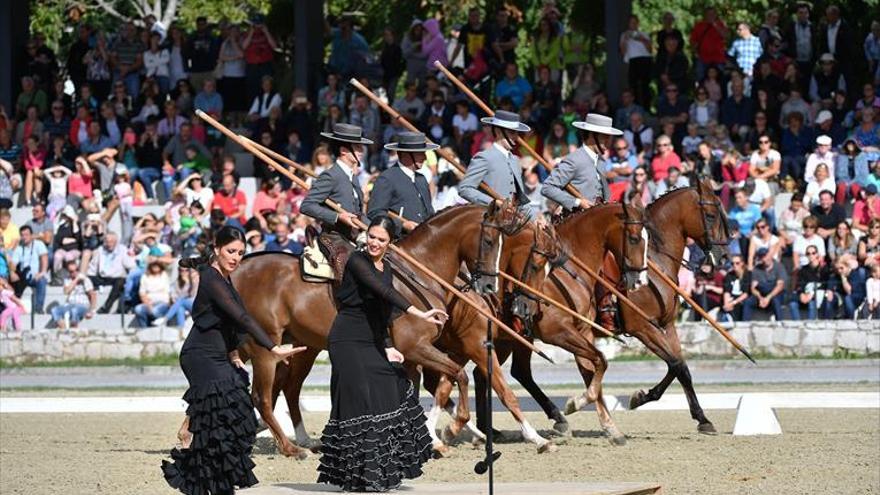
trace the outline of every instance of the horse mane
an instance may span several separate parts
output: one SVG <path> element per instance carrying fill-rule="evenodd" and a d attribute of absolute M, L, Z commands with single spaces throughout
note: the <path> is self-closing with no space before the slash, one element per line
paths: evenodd
<path fill-rule="evenodd" d="M 406 236 L 407 237 L 411 236 L 426 228 L 428 223 L 435 220 L 439 220 L 443 217 L 446 217 L 463 209 L 470 208 L 486 208 L 482 205 L 470 203 L 466 203 L 464 204 L 450 205 L 434 213 L 434 214 L 424 221 L 418 224 L 417 227 Z"/>
<path fill-rule="evenodd" d="M 598 209 L 621 205 L 621 203 L 604 203 L 596 203 L 585 209 L 571 210 L 563 210 L 563 213 L 552 218 L 552 225 L 555 227 L 560 225 L 569 221 L 573 221 L 588 213 Z"/>
<path fill-rule="evenodd" d="M 242 261 L 249 259 L 266 255 L 279 254 L 288 256 L 298 260 L 300 257 L 292 253 L 285 251 L 260 251 L 258 252 L 254 252 L 246 254 L 242 259 Z"/>
<path fill-rule="evenodd" d="M 676 196 L 684 192 L 693 191 L 699 194 L 695 186 L 688 186 L 669 189 L 649 204 L 647 205 L 646 210 L 649 214 L 645 216 L 644 226 L 649 232 L 651 242 L 656 248 L 658 245 L 657 240 L 662 238 L 664 231 L 655 224 L 654 219 L 650 212 L 660 206 L 657 204 L 668 201 L 672 196 Z"/>

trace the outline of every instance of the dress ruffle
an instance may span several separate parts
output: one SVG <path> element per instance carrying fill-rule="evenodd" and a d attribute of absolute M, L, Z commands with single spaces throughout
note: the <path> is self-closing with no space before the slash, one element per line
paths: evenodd
<path fill-rule="evenodd" d="M 385 491 L 399 487 L 403 479 L 413 479 L 423 474 L 421 467 L 431 456 L 431 441 L 425 422 L 424 411 L 417 399 L 414 389 L 411 384 L 407 396 L 398 409 L 381 415 L 367 415 L 341 421 L 331 419 L 325 427 L 322 436 L 322 456 L 320 460 L 318 482 L 336 485 L 347 491 Z"/>
<path fill-rule="evenodd" d="M 189 449 L 172 449 L 171 454 L 173 462 L 163 461 L 162 468 L 166 481 L 174 488 L 187 495 L 230 494 L 234 492 L 235 487 L 246 487 L 254 485 L 258 482 L 252 471 L 255 465 L 250 457 L 256 437 L 257 424 L 246 381 L 238 376 L 230 379 L 214 381 L 204 386 L 191 387 L 182 398 L 188 403 L 189 430 L 194 435 Z"/>

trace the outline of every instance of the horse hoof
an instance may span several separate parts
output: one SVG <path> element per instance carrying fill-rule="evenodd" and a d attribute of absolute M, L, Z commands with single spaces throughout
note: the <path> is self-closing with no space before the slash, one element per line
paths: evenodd
<path fill-rule="evenodd" d="M 717 435 L 717 430 L 711 422 L 705 422 L 707 423 L 702 423 L 698 425 L 698 432 L 702 434 L 709 435 Z"/>
<path fill-rule="evenodd" d="M 453 432 L 451 426 L 453 425 L 448 425 L 442 430 L 440 438 L 445 444 L 450 444 L 454 443 L 458 436 L 458 434 Z"/>
<path fill-rule="evenodd" d="M 645 393 L 644 390 L 639 390 L 633 394 L 630 398 L 629 405 L 629 409 L 633 410 L 641 406 L 644 402 Z"/>
<path fill-rule="evenodd" d="M 577 405 L 577 400 L 573 396 L 566 401 L 564 413 L 566 415 L 570 415 L 578 411 L 579 409 Z"/>
<path fill-rule="evenodd" d="M 319 440 L 310 440 L 307 447 L 312 453 L 320 453 L 322 446 L 322 442 Z"/>
<path fill-rule="evenodd" d="M 543 444 L 539 446 L 537 450 L 539 454 L 558 452 L 558 447 L 550 441 L 548 441 Z"/>
<path fill-rule="evenodd" d="M 554 431 L 562 435 L 566 435 L 566 436 L 571 434 L 570 430 L 570 426 L 568 422 L 563 420 L 564 421 L 559 421 L 555 422 L 552 428 Z"/>
<path fill-rule="evenodd" d="M 625 446 L 627 442 L 625 435 L 618 433 L 616 434 L 611 434 L 609 437 L 609 442 L 614 446 Z"/>
<path fill-rule="evenodd" d="M 447 457 L 449 452 L 449 448 L 446 444 L 442 443 L 436 443 L 432 445 L 432 458 L 437 459 L 444 458 L 442 457 Z"/>

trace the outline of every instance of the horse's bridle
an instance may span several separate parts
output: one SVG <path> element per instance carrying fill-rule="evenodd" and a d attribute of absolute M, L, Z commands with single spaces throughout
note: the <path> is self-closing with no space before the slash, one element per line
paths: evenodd
<path fill-rule="evenodd" d="M 707 249 L 711 252 L 712 247 L 718 246 L 726 248 L 730 242 L 730 237 L 729 228 L 724 213 L 723 207 L 717 197 L 713 194 L 713 200 L 709 201 L 705 200 L 703 196 L 703 189 L 701 180 L 699 176 L 695 175 L 696 189 L 698 196 L 698 203 L 700 208 L 701 218 L 704 234 L 704 243 Z M 720 240 L 713 240 L 711 233 L 717 222 L 720 221 L 724 238 Z M 707 206 L 713 206 L 719 214 L 715 217 L 711 217 L 707 210 Z"/>
<path fill-rule="evenodd" d="M 534 255 L 543 256 L 550 265 L 551 271 L 556 268 L 564 264 L 568 258 L 567 254 L 561 246 L 554 252 L 539 247 L 538 238 L 539 234 L 538 230 L 540 227 L 535 226 L 535 234 L 527 258 L 519 277 L 519 280 L 524 282 L 529 274 L 538 269 L 534 260 Z M 524 297 L 540 304 L 542 299 L 516 285 L 515 285 L 511 291 L 512 298 Z"/>
<path fill-rule="evenodd" d="M 519 213 L 516 214 L 512 225 L 507 225 L 488 220 L 489 211 L 487 210 L 484 214 L 480 224 L 480 232 L 478 242 L 478 249 L 477 258 L 474 264 L 474 268 L 471 272 L 471 286 L 483 276 L 498 277 L 499 273 L 497 262 L 495 267 L 486 268 L 483 259 L 483 254 L 486 247 L 485 238 L 485 229 L 490 228 L 500 231 L 502 235 L 513 236 L 520 232 L 526 225 L 528 219 L 523 219 Z M 499 249 L 499 258 L 500 256 L 500 247 Z"/>
<path fill-rule="evenodd" d="M 622 237 L 622 258 L 619 262 L 620 269 L 625 276 L 628 273 L 635 273 L 639 274 L 643 272 L 647 271 L 647 252 L 649 248 L 647 244 L 647 237 L 643 236 L 646 231 L 645 223 L 644 219 L 634 219 L 629 214 L 627 204 L 625 202 L 621 203 L 624 214 L 624 234 Z M 645 240 L 645 252 L 643 258 L 646 261 L 639 267 L 629 266 L 626 255 L 628 246 L 638 245 L 640 240 Z M 640 237 L 636 238 L 628 233 L 627 226 L 635 225 L 639 226 L 639 231 L 643 233 Z"/>

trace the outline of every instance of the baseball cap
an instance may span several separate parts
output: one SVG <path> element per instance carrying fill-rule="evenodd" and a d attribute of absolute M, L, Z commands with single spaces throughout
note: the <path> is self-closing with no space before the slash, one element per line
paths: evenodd
<path fill-rule="evenodd" d="M 829 136 L 825 135 L 821 135 L 816 138 L 816 144 L 821 145 L 828 145 L 830 146 L 832 144 L 832 140 Z"/>
<path fill-rule="evenodd" d="M 762 258 L 768 254 L 769 253 L 769 249 L 765 247 L 761 247 L 763 248 L 759 248 L 756 252 L 756 256 L 759 258 Z"/>
<path fill-rule="evenodd" d="M 833 117 L 831 112 L 827 110 L 823 110 L 821 111 L 820 111 L 816 118 L 816 124 L 821 124 L 832 119 Z"/>
<path fill-rule="evenodd" d="M 868 184 L 864 189 L 867 195 L 868 194 L 877 194 L 878 190 L 876 185 L 874 184 Z"/>

